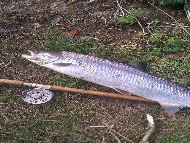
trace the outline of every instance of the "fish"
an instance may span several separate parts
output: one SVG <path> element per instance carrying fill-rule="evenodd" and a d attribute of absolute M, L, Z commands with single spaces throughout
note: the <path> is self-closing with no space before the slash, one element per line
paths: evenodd
<path fill-rule="evenodd" d="M 72 52 L 51 50 L 44 50 L 40 51 L 29 51 L 29 54 L 23 54 L 22 57 L 27 59 L 32 62 L 44 67 L 48 68 L 67 75 L 104 86 L 112 88 L 121 93 L 139 96 L 148 99 L 158 102 L 166 112 L 172 115 L 176 113 L 184 107 L 190 107 L 190 91 L 186 88 L 179 85 L 175 83 L 158 76 L 152 74 L 146 71 L 145 72 L 147 64 L 144 62 L 129 62 L 125 64 L 100 58 L 93 56 L 85 55 Z"/>

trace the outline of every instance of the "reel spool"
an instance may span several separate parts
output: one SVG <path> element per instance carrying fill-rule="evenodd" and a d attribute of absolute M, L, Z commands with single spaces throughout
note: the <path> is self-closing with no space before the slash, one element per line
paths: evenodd
<path fill-rule="evenodd" d="M 47 102 L 53 98 L 54 94 L 53 92 L 48 89 L 44 88 L 38 88 L 40 87 L 32 89 L 27 90 L 22 93 L 22 98 L 25 102 L 33 104 L 41 104 Z"/>

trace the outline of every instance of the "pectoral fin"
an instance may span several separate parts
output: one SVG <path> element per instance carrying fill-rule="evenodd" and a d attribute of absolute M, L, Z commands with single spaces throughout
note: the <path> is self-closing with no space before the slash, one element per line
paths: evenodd
<path fill-rule="evenodd" d="M 131 95 L 133 94 L 127 91 L 122 90 L 116 87 L 109 87 L 112 88 L 118 92 L 125 95 Z"/>
<path fill-rule="evenodd" d="M 181 109 L 184 107 L 186 106 L 181 106 L 176 104 L 166 103 L 161 102 L 163 103 L 161 103 L 159 102 L 162 107 L 165 111 L 171 115 L 175 114 L 176 113 Z"/>
<path fill-rule="evenodd" d="M 63 67 L 71 65 L 71 63 L 54 63 L 52 64 L 58 66 Z"/>

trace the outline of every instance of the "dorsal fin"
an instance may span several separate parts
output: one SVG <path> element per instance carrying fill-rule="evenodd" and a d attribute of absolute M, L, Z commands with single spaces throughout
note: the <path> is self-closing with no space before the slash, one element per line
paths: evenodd
<path fill-rule="evenodd" d="M 136 61 L 134 62 L 128 62 L 127 64 L 134 67 L 142 70 L 143 71 L 147 71 L 147 62 L 143 61 Z"/>

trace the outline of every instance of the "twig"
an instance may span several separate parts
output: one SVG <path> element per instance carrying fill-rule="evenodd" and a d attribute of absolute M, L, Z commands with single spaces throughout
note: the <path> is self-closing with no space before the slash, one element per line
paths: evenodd
<path fill-rule="evenodd" d="M 121 5 L 120 5 L 118 0 L 116 1 L 119 8 L 122 13 L 122 18 L 123 18 L 125 14 L 123 10 L 122 9 Z"/>
<path fill-rule="evenodd" d="M 91 126 L 88 128 L 103 128 L 107 126 L 105 126 Z"/>
<path fill-rule="evenodd" d="M 188 4 L 187 0 L 185 0 L 185 3 L 184 9 L 186 12 L 187 17 L 189 20 L 190 22 L 190 10 L 186 9 L 185 6 Z"/>
<path fill-rule="evenodd" d="M 143 33 L 145 33 L 145 31 L 142 25 L 138 19 L 136 17 L 135 19 L 141 28 Z"/>
<path fill-rule="evenodd" d="M 162 12 L 175 21 L 190 37 L 190 34 L 178 21 L 167 13 L 161 9 L 155 6 L 149 2 L 148 1 L 149 4 Z"/>
<path fill-rule="evenodd" d="M 103 138 L 102 143 L 104 143 L 105 139 L 104 135 Z"/>
<path fill-rule="evenodd" d="M 121 134 L 111 128 L 105 123 L 103 123 L 105 126 L 113 132 L 117 134 L 122 137 L 128 141 L 132 143 L 135 143 L 133 141 L 127 138 Z"/>
<path fill-rule="evenodd" d="M 61 123 L 59 121 L 55 120 L 43 120 L 43 122 L 52 122 Z"/>
<path fill-rule="evenodd" d="M 115 137 L 115 139 L 119 142 L 117 143 L 121 143 L 121 142 L 117 136 L 111 132 L 109 132 L 111 135 Z"/>
<path fill-rule="evenodd" d="M 22 81 L 16 80 L 0 79 L 0 83 L 10 84 L 15 85 L 21 86 L 23 85 L 31 87 L 42 87 L 47 89 L 56 90 L 71 92 L 87 94 L 101 96 L 111 97 L 118 98 L 133 100 L 143 101 L 148 102 L 152 102 L 156 103 L 158 102 L 154 101 L 140 97 L 136 96 L 126 95 L 113 93 L 103 92 L 96 91 L 90 90 L 79 89 L 66 87 L 59 86 L 53 85 L 46 85 L 34 83 L 29 83 Z"/>
<path fill-rule="evenodd" d="M 144 34 L 145 32 L 145 31 L 142 25 L 138 19 L 136 17 L 135 19 L 141 28 L 143 32 Z M 133 7 L 132 9 L 134 10 Z"/>
<path fill-rule="evenodd" d="M 151 115 L 147 114 L 147 117 L 149 129 L 150 130 L 146 131 L 145 135 L 141 141 L 139 142 L 142 143 L 148 143 L 148 140 L 151 135 L 154 131 L 155 130 L 155 126 L 153 118 Z"/>
<path fill-rule="evenodd" d="M 150 29 L 150 25 L 154 23 L 155 21 L 154 19 L 153 21 L 149 22 L 151 23 L 146 23 L 148 24 L 147 28 L 150 34 L 152 35 L 153 34 Z M 158 21 L 156 21 L 156 22 L 157 22 Z"/>
<path fill-rule="evenodd" d="M 100 18 L 103 19 L 104 19 L 105 25 L 107 22 L 106 18 L 102 17 Z"/>
<path fill-rule="evenodd" d="M 123 10 L 124 10 L 128 13 L 131 14 L 128 10 L 122 7 L 121 6 L 119 3 L 119 1 L 118 0 L 116 1 L 119 9 L 120 10 L 117 9 L 115 16 L 119 10 L 123 13 L 122 14 L 122 19 L 125 15 L 125 14 Z M 145 31 L 142 25 L 138 19 L 136 17 L 135 19 L 141 28 L 143 32 L 144 34 L 145 32 Z M 133 7 L 132 9 L 134 10 Z"/>

